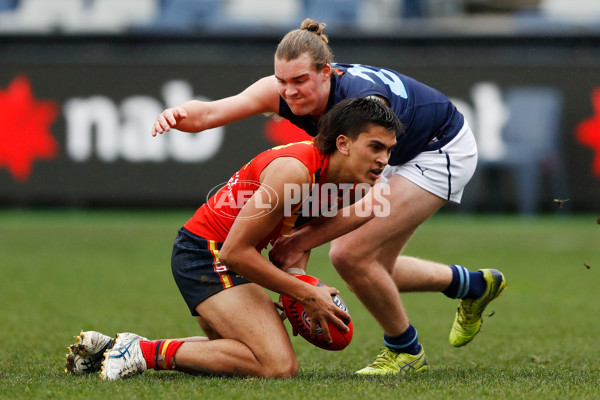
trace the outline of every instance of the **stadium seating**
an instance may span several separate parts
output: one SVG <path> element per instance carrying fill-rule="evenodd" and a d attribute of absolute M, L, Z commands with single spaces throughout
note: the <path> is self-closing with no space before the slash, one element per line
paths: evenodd
<path fill-rule="evenodd" d="M 0 0 L 0 11 L 7 11 L 7 10 L 11 11 L 17 8 L 17 0 Z"/>
<path fill-rule="evenodd" d="M 273 27 L 284 27 L 284 29 L 292 29 L 297 27 L 303 15 L 301 5 L 299 0 L 286 0 L 285 2 L 280 0 L 261 0 L 260 4 L 255 2 L 251 2 L 244 0 L 229 0 L 225 8 L 227 23 L 232 27 L 243 28 L 247 28 L 251 30 L 262 29 Z M 325 4 L 332 0 L 322 2 Z"/>
<path fill-rule="evenodd" d="M 495 157 L 485 151 L 480 152 L 477 172 L 467 187 L 466 192 L 480 199 L 487 197 L 486 211 L 502 211 L 503 205 L 511 200 L 506 198 L 506 193 L 514 192 L 517 211 L 522 215 L 533 215 L 540 211 L 540 200 L 550 206 L 553 199 L 549 196 L 543 200 L 538 197 L 540 193 L 549 192 L 541 190 L 545 177 L 554 198 L 568 198 L 568 181 L 561 149 L 562 144 L 560 140 L 562 127 L 563 95 L 557 88 L 542 86 L 513 86 L 505 89 L 502 94 L 507 111 Z M 465 199 L 465 211 L 471 211 L 475 206 L 472 199 Z M 567 202 L 559 210 L 568 211 L 571 205 Z M 502 175 L 511 178 L 510 183 L 501 181 Z M 507 185 L 513 190 L 503 190 Z"/>
<path fill-rule="evenodd" d="M 151 23 L 141 28 L 143 31 L 161 31 L 182 32 L 194 30 L 209 29 L 218 26 L 223 21 L 223 1 L 219 0 L 162 0 L 159 12 Z"/>
<path fill-rule="evenodd" d="M 13 8 L 0 8 L 0 32 L 65 33 L 84 33 L 91 32 L 116 33 L 126 31 L 132 27 L 149 23 L 158 12 L 159 0 L 95 0 L 91 1 L 83 0 L 19 0 Z"/>
<path fill-rule="evenodd" d="M 65 26 L 77 20 L 84 10 L 84 0 L 20 0 L 14 9 L 0 14 L 0 31 L 5 32 L 22 32 L 45 33 L 55 31 L 59 31 Z"/>
<path fill-rule="evenodd" d="M 86 11 L 80 23 L 69 26 L 69 30 L 88 31 L 119 32 L 124 32 L 134 27 L 148 24 L 155 18 L 158 13 L 160 0 L 94 0 Z"/>
<path fill-rule="evenodd" d="M 569 21 L 580 24 L 595 23 L 597 24 L 600 20 L 600 2 L 596 1 L 582 0 L 571 0 L 567 1 L 563 0 L 541 0 L 539 6 L 541 16 L 550 19 Z"/>
<path fill-rule="evenodd" d="M 304 0 L 303 14 L 308 17 L 314 18 L 320 21 L 327 21 L 328 27 L 335 28 L 342 26 L 350 26 L 355 27 L 358 17 L 362 1 L 358 0 L 330 0 L 326 1 L 318 0 Z"/>

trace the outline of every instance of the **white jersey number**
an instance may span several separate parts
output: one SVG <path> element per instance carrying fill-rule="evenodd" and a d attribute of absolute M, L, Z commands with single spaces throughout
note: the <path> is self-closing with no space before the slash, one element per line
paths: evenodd
<path fill-rule="evenodd" d="M 376 75 L 383 83 L 387 85 L 394 94 L 403 98 L 408 98 L 406 89 L 403 83 L 398 76 L 387 70 L 383 69 L 376 71 L 365 67 L 361 65 L 354 65 L 346 71 L 353 75 L 369 81 L 375 83 L 370 75 Z"/>

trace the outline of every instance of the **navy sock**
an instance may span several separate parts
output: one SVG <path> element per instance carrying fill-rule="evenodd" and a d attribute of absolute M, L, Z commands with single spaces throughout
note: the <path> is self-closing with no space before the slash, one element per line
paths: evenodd
<path fill-rule="evenodd" d="M 421 346 L 418 342 L 418 335 L 416 329 L 411 325 L 409 325 L 408 329 L 403 333 L 397 336 L 388 336 L 384 333 L 384 343 L 387 348 L 394 352 L 399 353 L 407 353 L 412 355 L 416 355 L 420 352 Z"/>
<path fill-rule="evenodd" d="M 483 274 L 481 271 L 473 272 L 469 272 L 465 267 L 458 265 L 450 265 L 453 275 L 451 284 L 442 292 L 448 297 L 455 299 L 463 299 L 467 298 L 472 299 L 476 299 L 482 296 L 486 289 L 487 284 L 483 278 Z"/>

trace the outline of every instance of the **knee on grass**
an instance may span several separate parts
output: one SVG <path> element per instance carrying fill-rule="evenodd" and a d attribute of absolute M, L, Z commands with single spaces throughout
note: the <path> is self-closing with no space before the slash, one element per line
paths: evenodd
<path fill-rule="evenodd" d="M 298 365 L 296 360 L 291 360 L 288 362 L 284 362 L 280 360 L 275 365 L 265 365 L 263 369 L 260 374 L 261 377 L 266 378 L 273 378 L 277 379 L 288 378 L 297 376 L 298 372 Z"/>

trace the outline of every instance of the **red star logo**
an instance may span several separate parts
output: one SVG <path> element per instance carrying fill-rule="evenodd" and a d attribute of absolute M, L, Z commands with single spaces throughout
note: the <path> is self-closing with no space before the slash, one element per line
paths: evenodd
<path fill-rule="evenodd" d="M 598 177 L 600 177 L 600 86 L 592 92 L 592 103 L 594 111 L 594 116 L 579 123 L 576 128 L 576 139 L 582 144 L 592 148 L 596 152 L 592 166 L 593 173 Z"/>
<path fill-rule="evenodd" d="M 267 122 L 264 127 L 264 135 L 269 141 L 277 145 L 283 145 L 296 142 L 313 140 L 314 139 L 301 128 L 293 124 L 289 120 L 282 118 L 272 119 Z"/>
<path fill-rule="evenodd" d="M 49 128 L 58 116 L 58 105 L 52 101 L 39 101 L 34 98 L 29 80 L 23 76 L 18 76 L 11 82 L 6 90 L 0 90 L 0 144 L 0 168 L 6 167 L 15 179 L 22 182 L 26 181 L 29 177 L 33 166 L 33 162 L 37 159 L 51 159 L 57 156 L 58 150 L 58 144 L 56 140 L 50 133 Z"/>

